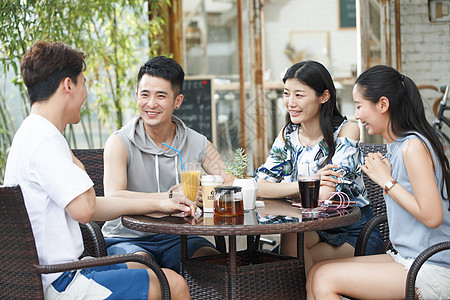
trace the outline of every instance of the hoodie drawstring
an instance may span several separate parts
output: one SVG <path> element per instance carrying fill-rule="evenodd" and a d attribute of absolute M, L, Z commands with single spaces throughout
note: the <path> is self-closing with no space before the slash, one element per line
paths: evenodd
<path fill-rule="evenodd" d="M 158 158 L 159 156 L 155 154 L 155 171 L 156 179 L 157 183 L 158 193 L 160 193 L 160 189 L 159 172 L 160 174 L 159 167 L 159 160 Z M 176 185 L 180 184 L 179 176 L 178 171 L 178 157 L 176 156 L 174 156 L 175 159 L 174 164 L 174 168 L 176 181 Z"/>
<path fill-rule="evenodd" d="M 175 160 L 175 166 L 174 164 L 176 179 L 176 183 L 177 185 L 181 182 L 179 182 L 178 169 L 178 157 L 176 156 L 174 156 Z"/>
<path fill-rule="evenodd" d="M 155 154 L 155 172 L 157 183 L 158 193 L 160 193 L 159 175 L 159 164 L 158 155 Z"/>

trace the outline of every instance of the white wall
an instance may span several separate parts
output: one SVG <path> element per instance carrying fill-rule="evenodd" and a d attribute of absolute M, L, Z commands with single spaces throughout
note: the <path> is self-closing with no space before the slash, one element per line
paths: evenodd
<path fill-rule="evenodd" d="M 450 84 L 450 22 L 430 22 L 428 15 L 428 0 L 402 0 L 400 9 L 401 19 L 401 45 L 402 73 L 410 77 L 417 85 L 424 84 L 445 85 Z M 431 123 L 435 117 L 431 111 L 433 103 L 439 94 L 432 92 L 423 92 L 424 102 L 427 113 L 427 117 Z M 391 1 L 392 20 L 394 20 L 394 1 Z M 450 136 L 450 130 L 445 127 L 445 132 Z M 393 49 L 395 49 L 395 39 L 393 38 Z M 391 32 L 395 32 L 393 27 Z M 449 99 L 446 104 L 450 104 Z M 448 116 L 450 119 L 450 112 Z"/>
<path fill-rule="evenodd" d="M 270 70 L 270 80 L 278 81 L 287 68 L 293 64 L 284 53 L 292 31 L 328 31 L 330 40 L 329 46 L 330 52 L 330 71 L 335 79 L 350 76 L 351 68 L 356 62 L 356 29 L 339 29 L 338 0 L 266 0 L 264 6 L 266 70 Z M 430 22 L 428 16 L 428 0 L 402 0 L 400 4 L 402 72 L 414 80 L 418 84 L 428 84 L 443 85 L 450 84 L 450 22 Z M 433 101 L 440 95 L 434 92 L 423 91 L 425 109 L 430 123 L 435 118 L 432 112 Z M 390 1 L 391 21 L 393 66 L 396 67 L 395 56 L 395 1 Z M 348 116 L 353 116 L 351 99 L 347 99 L 348 93 L 344 92 L 342 112 Z M 445 132 L 450 136 L 450 130 L 446 127 Z"/>
<path fill-rule="evenodd" d="M 428 2 L 425 0 L 409 0 L 401 2 L 401 28 L 402 72 L 414 79 L 418 83 L 426 83 L 437 84 L 450 83 L 450 22 L 430 22 L 428 18 Z"/>
<path fill-rule="evenodd" d="M 321 61 L 322 63 L 327 64 L 334 78 L 343 77 L 351 77 L 351 66 L 356 64 L 356 28 L 348 29 L 339 29 L 338 0 L 266 0 L 264 6 L 266 70 L 270 70 L 271 75 L 270 80 L 278 81 L 284 73 L 287 68 L 293 64 L 284 53 L 286 46 L 289 42 L 290 38 L 290 33 L 294 31 L 327 31 L 329 34 L 329 40 L 330 62 Z"/>

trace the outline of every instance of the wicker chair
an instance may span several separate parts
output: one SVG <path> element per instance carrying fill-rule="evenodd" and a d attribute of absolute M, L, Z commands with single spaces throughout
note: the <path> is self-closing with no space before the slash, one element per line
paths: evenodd
<path fill-rule="evenodd" d="M 0 299 L 44 299 L 41 274 L 55 273 L 86 268 L 129 262 L 133 261 L 144 264 L 154 271 L 160 281 L 162 295 L 164 299 L 170 299 L 170 291 L 167 279 L 159 266 L 151 260 L 143 256 L 137 255 L 121 255 L 96 258 L 74 262 L 51 265 L 40 265 L 31 226 L 25 206 L 21 190 L 19 186 L 0 186 L 0 235 L 1 239 L 0 246 L 0 293 Z"/>
<path fill-rule="evenodd" d="M 383 252 L 390 250 L 396 251 L 392 246 L 389 239 L 389 231 L 387 219 L 385 203 L 382 193 L 382 188 L 377 185 L 365 174 L 363 175 L 368 197 L 372 201 L 371 206 L 374 213 L 375 217 L 368 221 L 359 236 L 355 248 L 355 256 L 360 256 L 364 255 L 369 237 L 374 228 L 379 227 L 382 235 L 383 243 L 384 241 Z M 433 255 L 441 251 L 450 250 L 450 241 L 447 241 L 433 245 L 426 249 L 417 256 L 410 268 L 407 276 L 405 294 L 407 300 L 415 300 L 415 281 L 421 266 Z M 365 144 L 361 143 L 360 146 L 364 156 L 372 152 L 386 153 L 386 145 L 382 144 Z"/>
<path fill-rule="evenodd" d="M 104 175 L 103 153 L 103 149 L 99 148 L 100 149 L 72 149 L 73 154 L 82 162 L 88 174 L 94 183 L 94 189 L 97 196 L 104 196 L 103 179 Z M 101 230 L 101 226 L 105 223 L 100 221 L 92 221 L 86 224 L 80 224 L 84 242 L 85 250 L 81 257 L 87 256 L 98 257 L 107 256 L 106 245 Z"/>
<path fill-rule="evenodd" d="M 103 149 L 72 149 L 73 154 L 82 162 L 85 168 L 87 173 L 90 177 L 94 183 L 94 189 L 97 196 L 104 196 L 104 187 L 103 182 L 104 172 L 103 153 Z"/>
<path fill-rule="evenodd" d="M 382 188 L 375 183 L 363 172 L 363 178 L 367 193 L 367 197 L 372 201 L 370 205 L 375 217 L 368 221 L 361 231 L 355 246 L 355 256 L 361 256 L 366 254 L 366 248 L 371 232 L 378 226 L 382 235 L 383 245 L 383 253 L 392 248 L 389 238 L 389 230 L 387 222 L 386 209 Z M 361 143 L 360 146 L 364 157 L 369 153 L 374 153 L 379 152 L 386 155 L 386 144 L 369 144 Z"/>
<path fill-rule="evenodd" d="M 91 222 L 85 224 L 83 223 L 79 223 L 83 238 L 84 246 L 84 252 L 80 258 L 88 256 L 93 257 L 98 257 L 107 256 L 107 250 L 105 241 L 100 227 L 97 222 L 93 221 L 89 221 Z"/>

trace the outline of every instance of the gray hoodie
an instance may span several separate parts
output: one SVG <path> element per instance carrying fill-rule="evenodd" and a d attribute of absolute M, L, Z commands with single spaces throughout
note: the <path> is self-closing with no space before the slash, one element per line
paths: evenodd
<path fill-rule="evenodd" d="M 131 191 L 152 193 L 157 192 L 165 192 L 174 185 L 179 184 L 180 180 L 179 169 L 180 164 L 177 151 L 171 150 L 163 150 L 157 146 L 144 129 L 143 121 L 138 114 L 126 125 L 121 129 L 115 133 L 121 138 L 127 151 L 127 190 Z M 198 162 L 202 163 L 206 155 L 207 141 L 206 137 L 187 127 L 179 118 L 172 116 L 172 120 L 176 125 L 176 131 L 174 140 L 170 146 L 180 150 L 183 163 L 194 162 Z M 128 238 L 144 236 L 150 234 L 124 228 L 119 219 L 106 222 L 102 230 L 105 237 L 124 237 Z"/>

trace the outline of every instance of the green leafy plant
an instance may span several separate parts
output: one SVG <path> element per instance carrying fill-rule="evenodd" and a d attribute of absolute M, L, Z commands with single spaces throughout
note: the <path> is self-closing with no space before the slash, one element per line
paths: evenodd
<path fill-rule="evenodd" d="M 246 178 L 247 168 L 249 164 L 248 155 L 243 148 L 238 148 L 235 150 L 234 157 L 234 161 L 228 161 L 225 163 L 226 167 L 225 170 L 226 174 L 231 174 L 235 176 L 237 178 L 242 179 Z"/>
<path fill-rule="evenodd" d="M 75 130 L 73 125 L 67 126 L 63 133 L 71 148 L 77 148 L 77 142 L 84 137 L 88 148 L 103 147 L 103 132 L 109 133 L 121 128 L 126 121 L 123 117 L 138 112 L 133 92 L 136 88 L 136 75 L 140 66 L 149 58 L 157 54 L 160 45 L 156 38 L 162 31 L 162 26 L 165 22 L 160 13 L 166 5 L 171 5 L 171 0 L 94 0 L 90 1 L 78 0 L 19 1 L 15 0 L 1 0 L 0 5 L 0 102 L 0 185 L 3 180 L 3 172 L 6 159 L 16 128 L 29 113 L 30 107 L 27 93 L 20 74 L 20 61 L 24 54 L 34 42 L 39 40 L 60 41 L 86 53 L 86 85 L 89 96 L 81 111 L 81 130 Z M 19 92 L 13 93 L 7 89 L 6 81 L 12 82 Z"/>

